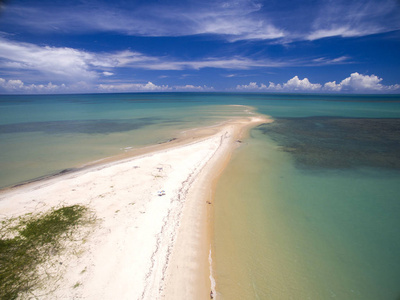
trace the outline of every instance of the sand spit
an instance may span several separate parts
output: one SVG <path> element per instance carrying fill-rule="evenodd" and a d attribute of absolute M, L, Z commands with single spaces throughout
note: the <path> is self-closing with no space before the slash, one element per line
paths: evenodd
<path fill-rule="evenodd" d="M 95 212 L 98 222 L 78 251 L 53 258 L 63 266 L 59 278 L 44 284 L 43 288 L 32 292 L 38 299 L 209 299 L 211 289 L 209 261 L 210 242 L 208 229 L 209 212 L 212 206 L 212 186 L 229 159 L 231 153 L 248 128 L 270 121 L 261 117 L 252 117 L 247 119 L 233 120 L 221 125 L 187 133 L 185 138 L 144 150 L 133 152 L 136 156 L 116 159 L 109 159 L 78 171 L 2 191 L 0 195 L 0 218 L 15 216 L 31 212 L 46 211 L 52 207 L 79 204 L 87 206 Z"/>

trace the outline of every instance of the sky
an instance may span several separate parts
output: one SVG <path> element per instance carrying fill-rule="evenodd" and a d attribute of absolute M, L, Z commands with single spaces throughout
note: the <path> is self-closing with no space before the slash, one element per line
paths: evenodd
<path fill-rule="evenodd" d="M 91 0 L 32 0 L 0 1 L 0 94 L 143 92 L 193 91 L 260 92 L 371 93 L 400 93 L 400 0 L 232 0 L 228 1 L 212 0 L 115 0 L 111 1 Z"/>

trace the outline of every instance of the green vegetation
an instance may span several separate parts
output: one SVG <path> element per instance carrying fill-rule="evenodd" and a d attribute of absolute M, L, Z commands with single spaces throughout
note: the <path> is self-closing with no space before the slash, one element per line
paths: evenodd
<path fill-rule="evenodd" d="M 94 222 L 95 218 L 86 207 L 79 205 L 74 205 L 51 210 L 47 213 L 33 214 L 27 214 L 17 218 L 10 218 L 2 221 L 0 229 L 0 299 L 14 299 L 23 293 L 28 293 L 35 288 L 39 287 L 45 278 L 42 273 L 46 274 L 46 270 L 43 272 L 38 272 L 38 266 L 46 263 L 53 256 L 61 253 L 65 247 L 65 241 L 69 240 L 73 240 L 74 234 L 79 227 Z"/>

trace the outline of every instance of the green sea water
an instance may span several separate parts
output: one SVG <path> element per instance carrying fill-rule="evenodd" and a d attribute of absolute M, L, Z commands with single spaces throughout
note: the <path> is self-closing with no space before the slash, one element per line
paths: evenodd
<path fill-rule="evenodd" d="M 207 101 L 201 102 L 191 99 L 190 95 L 124 94 L 100 94 L 98 95 L 48 95 L 22 96 L 0 95 L 0 188 L 56 173 L 68 169 L 82 166 L 83 164 L 122 153 L 130 149 L 165 142 L 178 136 L 180 132 L 193 128 L 213 125 L 232 117 L 245 114 L 243 107 L 223 105 Z"/>
<path fill-rule="evenodd" d="M 215 201 L 215 250 L 217 293 L 223 299 L 396 299 L 400 294 L 399 284 L 400 276 L 400 240 L 399 236 L 400 220 L 400 178 L 398 172 L 369 170 L 303 172 L 296 168 L 289 154 L 280 151 L 275 142 L 254 129 L 253 136 L 236 154 L 219 181 Z"/>
<path fill-rule="evenodd" d="M 275 125 L 264 125 L 251 130 L 251 135 L 234 154 L 232 160 L 218 182 L 214 204 L 214 235 L 212 248 L 217 297 L 223 299 L 400 299 L 400 202 L 399 139 L 400 97 L 396 95 L 339 95 L 184 93 L 130 94 L 6 96 L 0 94 L 0 188 L 79 166 L 85 163 L 124 152 L 132 147 L 139 147 L 167 141 L 187 129 L 215 124 L 235 116 L 247 115 L 242 105 L 253 106 L 258 112 L 275 118 Z"/>
<path fill-rule="evenodd" d="M 238 149 L 218 182 L 215 200 L 215 226 L 213 250 L 214 255 L 217 299 L 399 299 L 400 295 L 400 139 L 399 110 L 392 109 L 392 115 L 388 120 L 388 110 L 377 98 L 375 102 L 368 102 L 371 98 L 353 97 L 351 102 L 333 103 L 326 99 L 312 99 L 285 101 L 274 107 L 269 103 L 256 103 L 259 111 L 274 116 L 277 125 L 266 125 L 252 129 L 250 138 Z M 336 118 L 326 116 L 341 116 Z"/>

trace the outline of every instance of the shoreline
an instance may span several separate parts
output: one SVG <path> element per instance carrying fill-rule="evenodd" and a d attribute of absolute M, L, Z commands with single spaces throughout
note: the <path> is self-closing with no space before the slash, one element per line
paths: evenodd
<path fill-rule="evenodd" d="M 118 162 L 148 154 L 152 152 L 169 149 L 175 147 L 185 145 L 193 141 L 208 137 L 218 132 L 218 130 L 226 124 L 236 119 L 247 118 L 245 116 L 241 117 L 235 117 L 212 125 L 187 129 L 180 132 L 174 136 L 157 143 L 136 147 L 128 147 L 123 149 L 126 151 L 76 165 L 71 166 L 52 173 L 44 174 L 36 177 L 0 187 L 0 192 L 10 190 L 51 179 L 92 168 L 110 163 Z M 229 106 L 241 106 L 246 108 L 245 112 L 250 115 L 255 115 L 254 108 L 249 106 L 241 105 L 226 105 Z"/>
<path fill-rule="evenodd" d="M 124 152 L 91 161 L 78 165 L 73 166 L 56 172 L 43 175 L 31 179 L 0 187 L 0 192 L 11 190 L 44 181 L 49 180 L 88 169 L 112 163 L 122 162 L 132 158 L 137 158 L 143 155 L 146 155 L 150 153 L 168 149 L 188 144 L 192 141 L 199 140 L 210 136 L 217 132 L 219 128 L 230 121 L 230 120 L 206 127 L 194 128 L 183 131 L 175 137 L 170 138 L 163 142 L 140 147 L 128 147 Z"/>
<path fill-rule="evenodd" d="M 166 143 L 133 150 L 118 156 L 101 160 L 73 171 L 1 190 L 0 195 L 0 211 L 3 216 L 14 216 L 37 211 L 45 211 L 58 205 L 83 204 L 93 209 L 101 222 L 96 227 L 84 246 L 84 252 L 79 257 L 63 256 L 64 280 L 33 293 L 37 295 L 45 295 L 43 299 L 79 298 L 90 299 L 104 299 L 112 297 L 120 299 L 188 299 L 210 297 L 210 249 L 212 230 L 212 202 L 213 192 L 217 180 L 242 136 L 249 128 L 269 121 L 260 115 L 246 118 L 237 118 L 219 125 L 187 131 L 181 137 Z M 165 190 L 167 195 L 159 196 L 157 190 Z"/>

